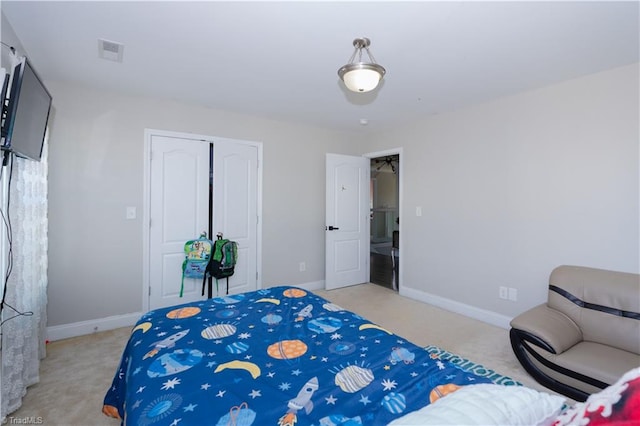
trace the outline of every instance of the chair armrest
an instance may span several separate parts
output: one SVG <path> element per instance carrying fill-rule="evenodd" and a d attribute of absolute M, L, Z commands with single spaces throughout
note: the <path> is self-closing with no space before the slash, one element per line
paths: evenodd
<path fill-rule="evenodd" d="M 563 313 L 554 309 L 549 308 L 546 304 L 542 304 L 531 309 L 523 313 L 512 319 L 510 323 L 512 328 L 525 333 L 519 333 L 522 338 L 554 354 L 559 354 L 563 352 L 583 340 L 582 332 L 576 323 Z"/>

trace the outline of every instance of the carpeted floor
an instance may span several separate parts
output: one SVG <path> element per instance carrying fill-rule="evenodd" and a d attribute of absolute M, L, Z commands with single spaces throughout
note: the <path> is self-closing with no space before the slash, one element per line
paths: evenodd
<path fill-rule="evenodd" d="M 423 347 L 434 345 L 484 366 L 533 388 L 550 392 L 536 383 L 521 367 L 511 350 L 507 330 L 490 325 L 400 296 L 392 290 L 373 284 L 364 284 L 331 291 L 315 291 L 321 296 L 378 324 Z M 122 352 L 130 333 L 128 327 L 50 343 L 47 348 L 47 356 L 41 363 L 40 383 L 30 387 L 21 408 L 7 417 L 7 424 L 84 425 L 118 425 L 119 421 L 104 416 L 101 411 L 104 394 L 110 385 Z"/>

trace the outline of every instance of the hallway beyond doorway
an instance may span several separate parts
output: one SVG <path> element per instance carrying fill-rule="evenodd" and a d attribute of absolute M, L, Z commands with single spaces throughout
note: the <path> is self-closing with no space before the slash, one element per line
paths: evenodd
<path fill-rule="evenodd" d="M 398 247 L 397 242 L 399 234 L 400 180 L 400 154 L 388 152 L 371 157 L 370 215 L 370 282 L 398 291 L 398 276 L 399 272 L 398 261 Z"/>

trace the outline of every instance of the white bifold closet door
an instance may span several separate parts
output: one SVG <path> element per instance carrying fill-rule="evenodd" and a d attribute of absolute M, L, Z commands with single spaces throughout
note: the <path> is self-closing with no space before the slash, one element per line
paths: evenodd
<path fill-rule="evenodd" d="M 217 232 L 238 243 L 238 261 L 235 274 L 229 279 L 229 294 L 257 289 L 257 146 L 226 139 L 216 139 L 206 140 L 162 134 L 152 134 L 150 142 L 149 189 L 149 272 L 149 310 L 204 299 L 208 294 L 202 295 L 202 279 L 185 279 L 182 298 L 180 292 L 185 242 L 198 237 L 204 231 L 213 230 L 209 238 L 214 239 Z M 219 280 L 220 296 L 226 293 L 226 280 Z M 217 295 L 214 281 L 213 296 Z M 210 217 L 210 203 L 213 213 Z M 213 156 L 210 150 L 213 145 Z"/>

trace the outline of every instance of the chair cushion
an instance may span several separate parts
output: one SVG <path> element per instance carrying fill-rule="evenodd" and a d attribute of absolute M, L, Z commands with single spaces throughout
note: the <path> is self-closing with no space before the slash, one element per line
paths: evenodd
<path fill-rule="evenodd" d="M 625 372 L 640 365 L 640 355 L 632 353 L 597 343 L 584 341 L 575 345 L 566 351 L 559 355 L 552 354 L 536 347 L 532 348 L 538 353 L 554 364 L 596 379 L 609 384 L 615 383 Z"/>

